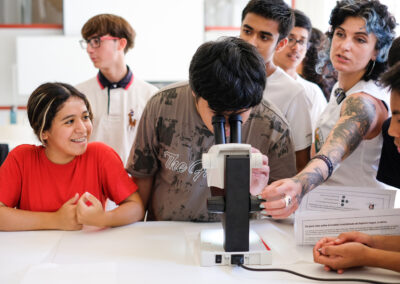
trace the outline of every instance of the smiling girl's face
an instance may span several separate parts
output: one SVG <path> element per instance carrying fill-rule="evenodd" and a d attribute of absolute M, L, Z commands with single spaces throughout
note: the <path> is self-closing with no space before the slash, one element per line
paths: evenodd
<path fill-rule="evenodd" d="M 65 164 L 73 160 L 77 156 L 83 154 L 86 150 L 89 138 L 92 132 L 92 124 L 90 119 L 89 112 L 84 101 L 80 98 L 72 95 L 61 107 L 52 121 L 50 129 L 43 132 L 42 137 L 46 142 L 46 148 L 45 152 L 48 159 L 54 163 L 59 164 Z"/>

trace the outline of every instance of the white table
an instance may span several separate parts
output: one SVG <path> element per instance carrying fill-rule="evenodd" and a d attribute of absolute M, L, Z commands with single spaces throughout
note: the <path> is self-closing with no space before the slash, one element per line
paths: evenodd
<path fill-rule="evenodd" d="M 221 223 L 159 222 L 140 222 L 132 225 L 117 228 L 98 230 L 91 228 L 74 232 L 57 231 L 0 232 L 0 283 L 8 284 L 21 283 L 27 284 L 36 283 L 44 284 L 51 283 L 97 284 L 104 283 L 110 284 L 119 283 L 245 283 L 316 283 L 290 274 L 279 272 L 251 272 L 238 267 L 201 267 L 198 262 L 199 232 L 204 229 L 221 228 Z M 273 265 L 265 267 L 281 267 L 318 277 L 350 277 L 376 279 L 381 281 L 400 282 L 400 274 L 382 269 L 368 268 L 360 268 L 347 271 L 342 276 L 324 271 L 321 265 L 312 262 L 312 247 L 303 247 L 294 245 L 293 226 L 289 221 L 280 222 L 265 220 L 252 221 L 251 226 L 267 243 L 271 247 L 273 254 Z"/>

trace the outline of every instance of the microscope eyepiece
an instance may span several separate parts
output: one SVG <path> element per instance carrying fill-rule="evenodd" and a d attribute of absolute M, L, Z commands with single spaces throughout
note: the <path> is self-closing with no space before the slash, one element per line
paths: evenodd
<path fill-rule="evenodd" d="M 224 116 L 222 115 L 216 114 L 218 115 L 214 115 L 212 118 L 212 124 L 214 125 L 216 123 L 220 123 L 225 124 L 226 121 Z"/>
<path fill-rule="evenodd" d="M 226 142 L 225 125 L 226 121 L 224 116 L 222 115 L 216 115 L 212 117 L 212 123 L 214 131 L 215 143 L 216 144 L 225 144 Z"/>
<path fill-rule="evenodd" d="M 237 114 L 233 114 L 229 116 L 230 132 L 230 143 L 241 143 L 241 131 L 242 119 L 241 115 Z"/>

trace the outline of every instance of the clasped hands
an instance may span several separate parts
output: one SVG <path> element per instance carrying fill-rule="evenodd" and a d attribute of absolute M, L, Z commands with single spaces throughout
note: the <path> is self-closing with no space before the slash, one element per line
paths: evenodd
<path fill-rule="evenodd" d="M 344 269 L 357 266 L 362 266 L 366 265 L 368 250 L 370 250 L 373 245 L 372 236 L 359 232 L 348 232 L 340 234 L 337 238 L 327 237 L 323 238 L 317 242 L 313 249 L 314 262 L 323 264 L 326 271 L 335 270 L 340 274 L 344 272 Z"/>
<path fill-rule="evenodd" d="M 59 210 L 55 212 L 57 220 L 61 230 L 81 230 L 83 225 L 86 225 L 102 227 L 102 221 L 105 215 L 105 212 L 101 203 L 96 197 L 86 191 L 80 198 L 78 193 L 76 193 L 75 196 L 63 204 Z"/>

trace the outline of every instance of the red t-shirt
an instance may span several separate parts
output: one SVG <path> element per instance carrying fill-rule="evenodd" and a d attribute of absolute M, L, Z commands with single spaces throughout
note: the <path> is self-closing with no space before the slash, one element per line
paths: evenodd
<path fill-rule="evenodd" d="M 3 164 L 0 168 L 0 201 L 9 207 L 14 207 L 25 210 L 45 212 L 53 212 L 58 210 L 65 202 L 73 197 L 77 192 L 80 196 L 87 191 L 94 195 L 103 205 L 108 198 L 119 204 L 137 190 L 137 186 L 128 175 L 123 166 L 121 159 L 113 149 L 103 143 L 93 142 L 88 144 L 86 152 L 67 164 L 61 165 L 52 163 L 47 157 L 43 146 L 21 145 L 12 150 Z"/>

